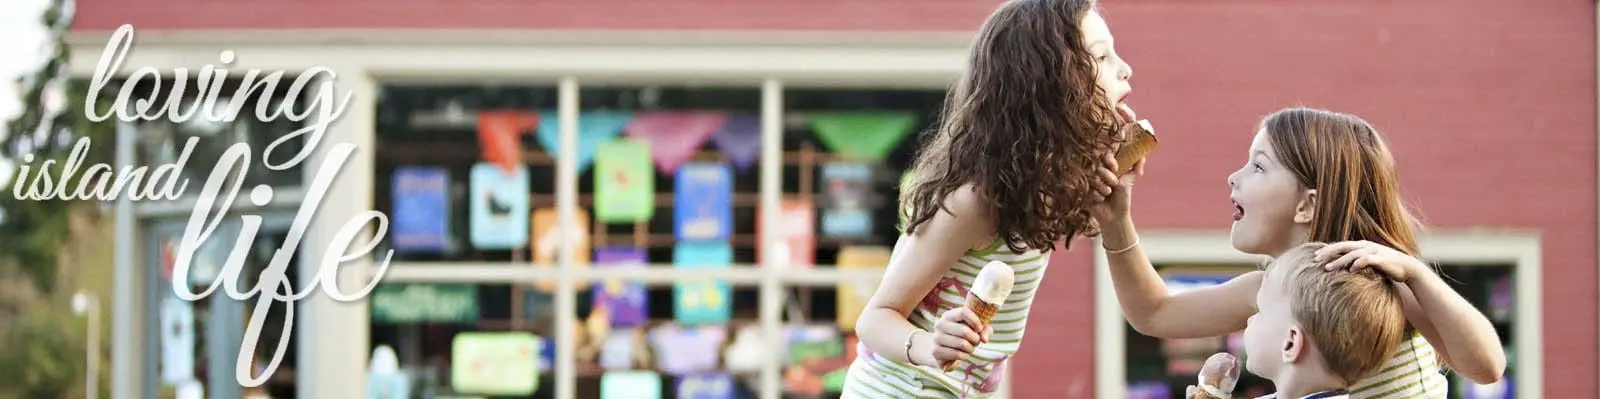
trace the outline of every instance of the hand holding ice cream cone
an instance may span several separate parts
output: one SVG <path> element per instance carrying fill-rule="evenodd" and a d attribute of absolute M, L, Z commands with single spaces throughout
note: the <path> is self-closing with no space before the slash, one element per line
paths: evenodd
<path fill-rule="evenodd" d="M 998 312 L 1011 292 L 1015 282 L 1015 272 L 1010 266 L 1002 262 L 992 261 L 981 269 L 968 292 L 964 306 L 976 316 L 979 322 L 978 331 L 987 331 L 989 322 Z M 955 362 L 949 362 L 941 366 L 946 372 L 953 369 Z"/>

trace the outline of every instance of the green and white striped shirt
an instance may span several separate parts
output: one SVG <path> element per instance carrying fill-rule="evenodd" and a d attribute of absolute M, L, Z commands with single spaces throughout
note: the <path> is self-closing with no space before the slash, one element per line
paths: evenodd
<path fill-rule="evenodd" d="M 843 390 L 843 398 L 875 399 L 930 398 L 988 398 L 999 388 L 1006 361 L 1016 353 L 1024 334 L 1027 315 L 1048 263 L 1048 253 L 1035 250 L 1015 253 L 998 240 L 987 248 L 967 251 L 944 275 L 937 286 L 910 315 L 909 322 L 924 330 L 932 330 L 934 323 L 944 312 L 964 305 L 967 289 L 983 266 L 992 261 L 1004 262 L 1014 269 L 1017 278 L 1012 292 L 990 324 L 994 331 L 990 341 L 978 346 L 971 358 L 958 363 L 950 373 L 936 367 L 916 366 L 898 362 L 874 354 L 862 344 L 858 345 L 858 356 L 849 368 Z"/>
<path fill-rule="evenodd" d="M 1444 398 L 1448 395 L 1448 382 L 1443 373 L 1436 350 L 1420 333 L 1412 332 L 1408 339 L 1402 342 L 1398 350 L 1382 368 L 1367 378 L 1357 382 L 1350 390 L 1350 399 Z"/>

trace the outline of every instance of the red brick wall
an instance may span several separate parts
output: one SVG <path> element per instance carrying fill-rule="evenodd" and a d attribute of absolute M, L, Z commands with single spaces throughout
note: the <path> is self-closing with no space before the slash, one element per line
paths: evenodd
<path fill-rule="evenodd" d="M 1136 214 L 1143 228 L 1225 229 L 1229 219 L 1224 177 L 1241 163 L 1258 117 L 1284 106 L 1308 105 L 1361 114 L 1387 134 L 1397 154 L 1407 194 L 1435 229 L 1506 228 L 1539 230 L 1544 236 L 1545 397 L 1575 397 L 1596 395 L 1596 200 L 1595 6 L 1589 1 L 1527 1 L 1450 0 L 1298 2 L 1291 6 L 1248 0 L 1207 1 L 1111 0 L 1105 5 L 1121 50 L 1136 68 L 1132 102 L 1163 131 L 1163 141 L 1138 192 Z M 718 29 L 930 31 L 972 30 L 997 2 L 960 0 L 884 1 L 609 0 L 513 2 L 377 1 L 373 0 L 220 2 L 205 0 L 163 0 L 134 4 L 100 0 L 80 0 L 77 30 L 104 30 L 129 22 L 142 29 L 329 28 Z M 1087 242 L 1059 255 L 1036 308 L 1027 351 L 1018 359 L 1016 389 L 1020 398 L 1085 398 L 1093 389 L 1093 283 Z"/>

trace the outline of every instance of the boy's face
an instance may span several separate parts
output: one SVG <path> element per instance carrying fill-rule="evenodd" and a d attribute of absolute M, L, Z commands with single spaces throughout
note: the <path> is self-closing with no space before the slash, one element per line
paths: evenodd
<path fill-rule="evenodd" d="M 1303 336 L 1293 318 L 1288 295 L 1284 281 L 1287 265 L 1274 265 L 1267 270 L 1256 298 L 1257 314 L 1249 318 L 1244 333 L 1244 341 L 1246 360 L 1246 369 L 1252 373 L 1265 378 L 1274 378 L 1284 365 L 1294 362 L 1303 344 Z"/>

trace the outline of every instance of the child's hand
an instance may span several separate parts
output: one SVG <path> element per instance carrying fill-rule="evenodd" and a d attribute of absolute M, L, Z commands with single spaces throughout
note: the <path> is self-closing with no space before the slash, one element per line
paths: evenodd
<path fill-rule="evenodd" d="M 1331 260 L 1324 267 L 1328 270 L 1337 270 L 1342 269 L 1354 271 L 1369 267 L 1384 275 L 1391 280 L 1400 283 L 1407 283 L 1411 278 L 1427 271 L 1426 265 L 1418 259 L 1387 246 L 1367 241 L 1347 241 L 1327 245 L 1315 252 L 1315 261 Z"/>
<path fill-rule="evenodd" d="M 1128 215 L 1131 207 L 1131 192 L 1135 181 L 1144 174 L 1144 161 L 1142 160 L 1135 164 L 1131 171 L 1120 176 L 1115 173 L 1118 165 L 1114 155 L 1107 153 L 1098 169 L 1094 185 L 1098 193 L 1105 196 L 1105 200 L 1090 207 L 1091 216 L 1103 223 Z"/>
<path fill-rule="evenodd" d="M 969 358 L 979 344 L 987 342 L 992 330 L 985 327 L 980 335 L 976 327 L 982 324 L 976 314 L 964 307 L 957 307 L 946 312 L 936 321 L 932 333 L 919 335 L 928 337 L 925 345 L 921 345 L 921 355 L 913 354 L 914 364 L 942 367 L 949 364 Z"/>

